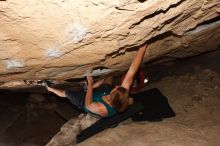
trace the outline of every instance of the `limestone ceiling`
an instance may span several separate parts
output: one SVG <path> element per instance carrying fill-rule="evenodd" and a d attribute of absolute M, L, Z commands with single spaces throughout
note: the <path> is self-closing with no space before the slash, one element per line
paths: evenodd
<path fill-rule="evenodd" d="M 163 57 L 169 57 L 180 58 L 188 56 L 196 55 L 202 52 L 218 49 L 220 44 L 220 0 L 148 0 L 144 1 L 130 0 L 119 0 L 115 1 L 109 0 L 61 0 L 5 0 L 0 2 L 0 77 L 1 87 L 4 87 L 5 83 L 16 81 L 49 79 L 56 80 L 65 80 L 73 78 L 79 78 L 91 73 L 95 75 L 99 75 L 127 69 L 132 59 L 136 52 L 134 48 L 146 42 L 149 44 L 144 60 L 145 62 Z"/>

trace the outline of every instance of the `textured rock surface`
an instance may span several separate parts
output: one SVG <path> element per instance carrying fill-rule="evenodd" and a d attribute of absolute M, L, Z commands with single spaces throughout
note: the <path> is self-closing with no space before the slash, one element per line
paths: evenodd
<path fill-rule="evenodd" d="M 140 2 L 136 0 L 119 0 L 115 1 L 105 0 L 86 0 L 82 1 L 58 0 L 33 0 L 29 1 L 23 0 L 6 0 L 0 2 L 0 73 L 1 87 L 19 86 L 19 82 L 15 84 L 4 85 L 10 81 L 15 81 L 45 79 L 67 80 L 66 79 L 83 77 L 92 72 L 97 75 L 126 69 L 130 63 L 136 51 L 129 51 L 129 49 L 140 45 L 147 41 L 149 45 L 147 52 L 145 56 L 145 61 L 156 59 L 163 57 L 175 57 L 179 58 L 198 54 L 202 52 L 219 48 L 220 42 L 220 16 L 220 0 L 148 0 L 144 2 Z M 98 67 L 106 67 L 106 70 L 99 70 Z"/>
<path fill-rule="evenodd" d="M 82 130 L 88 127 L 97 121 L 98 119 L 94 117 L 87 115 L 82 114 L 77 118 L 73 118 L 71 119 L 61 127 L 60 131 L 56 134 L 46 146 L 69 146 L 76 145 L 76 138 L 77 134 L 79 134 L 81 130 Z"/>

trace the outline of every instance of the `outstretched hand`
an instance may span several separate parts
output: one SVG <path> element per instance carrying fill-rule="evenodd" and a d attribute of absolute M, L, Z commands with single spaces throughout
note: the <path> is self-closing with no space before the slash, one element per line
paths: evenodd
<path fill-rule="evenodd" d="M 87 76 L 88 85 L 89 84 L 93 84 L 93 77 L 91 76 Z"/>
<path fill-rule="evenodd" d="M 132 63 L 122 83 L 122 87 L 123 87 L 129 91 L 134 79 L 135 75 L 137 72 L 141 64 L 143 58 L 145 54 L 145 51 L 147 47 L 147 44 L 142 45 L 144 46 L 140 46 L 136 56 L 132 62 Z"/>
<path fill-rule="evenodd" d="M 146 49 L 148 45 L 146 44 L 143 45 L 138 48 L 141 50 L 145 50 Z"/>

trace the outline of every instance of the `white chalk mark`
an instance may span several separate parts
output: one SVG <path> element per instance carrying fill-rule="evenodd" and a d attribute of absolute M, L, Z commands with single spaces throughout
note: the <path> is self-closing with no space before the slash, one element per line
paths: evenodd
<path fill-rule="evenodd" d="M 10 60 L 6 60 L 6 63 L 5 61 L 7 69 L 16 68 L 20 68 L 24 67 L 24 65 L 21 61 L 14 59 L 8 59 Z"/>
<path fill-rule="evenodd" d="M 61 51 L 60 50 L 60 49 L 71 43 L 77 43 L 85 38 L 86 34 L 88 33 L 88 29 L 83 25 L 78 22 L 77 23 L 69 24 L 66 29 L 65 32 L 67 36 L 67 39 L 63 42 L 59 44 L 58 43 L 55 47 L 51 48 L 45 50 L 47 50 L 46 55 L 49 57 L 53 58 L 57 58 L 63 55 L 65 53 Z"/>
<path fill-rule="evenodd" d="M 83 76 L 89 76 L 87 75 L 92 76 L 99 76 L 104 74 L 108 74 L 112 72 L 112 69 L 97 69 L 93 70 L 91 73 L 89 69 L 85 74 L 84 72 Z"/>
<path fill-rule="evenodd" d="M 59 49 L 55 48 L 49 48 L 51 49 L 47 50 L 47 55 L 48 57 L 57 58 L 63 55 L 63 51 L 62 53 Z"/>
<path fill-rule="evenodd" d="M 88 32 L 88 28 L 86 27 L 82 24 L 78 22 L 71 24 L 67 27 L 68 36 L 69 34 L 70 36 L 75 43 L 77 43 L 85 38 L 85 37 Z"/>

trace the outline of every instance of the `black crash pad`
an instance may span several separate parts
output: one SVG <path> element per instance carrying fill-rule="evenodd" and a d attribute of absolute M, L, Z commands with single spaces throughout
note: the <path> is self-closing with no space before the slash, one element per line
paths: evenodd
<path fill-rule="evenodd" d="M 160 121 L 164 118 L 167 118 L 175 116 L 175 113 L 171 107 L 168 102 L 168 99 L 156 88 L 154 88 L 143 92 L 131 95 L 133 98 L 135 103 L 139 102 L 143 104 L 145 108 L 143 111 L 138 113 L 133 116 L 132 115 L 132 120 L 135 121 Z"/>
<path fill-rule="evenodd" d="M 77 143 L 79 143 L 97 133 L 107 128 L 111 128 L 116 126 L 121 122 L 127 119 L 133 115 L 141 111 L 145 108 L 142 104 L 138 103 L 134 103 L 136 104 L 131 105 L 126 111 L 120 114 L 118 114 L 112 117 L 108 118 L 103 118 L 99 120 L 95 123 L 91 125 L 91 126 L 80 132 L 76 139 Z"/>

